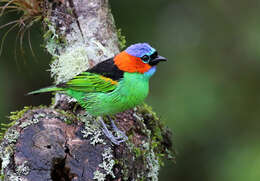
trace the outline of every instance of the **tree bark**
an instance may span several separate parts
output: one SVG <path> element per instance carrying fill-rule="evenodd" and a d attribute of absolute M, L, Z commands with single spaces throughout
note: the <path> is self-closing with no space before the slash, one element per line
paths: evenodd
<path fill-rule="evenodd" d="M 87 114 L 80 106 L 76 106 L 75 100 L 63 94 L 56 94 L 54 103 L 48 107 L 27 108 L 12 115 L 11 119 L 15 121 L 13 126 L 8 129 L 0 146 L 1 169 L 2 179 L 9 181 L 21 180 L 25 181 L 44 181 L 51 180 L 55 181 L 118 180 L 158 180 L 158 173 L 164 157 L 171 158 L 171 135 L 150 107 L 144 104 L 133 109 L 117 114 L 113 118 L 119 128 L 125 132 L 129 140 L 117 146 L 112 144 L 103 134 L 95 118 Z M 112 56 L 119 53 L 117 33 L 112 15 L 108 5 L 108 0 L 53 0 L 44 0 L 42 4 L 45 30 L 46 49 L 54 57 L 51 66 L 51 74 L 56 83 L 67 81 L 79 73 Z"/>

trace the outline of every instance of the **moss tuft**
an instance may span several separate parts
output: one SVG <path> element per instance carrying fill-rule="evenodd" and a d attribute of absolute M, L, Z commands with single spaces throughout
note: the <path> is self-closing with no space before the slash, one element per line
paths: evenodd
<path fill-rule="evenodd" d="M 65 37 L 60 34 L 62 33 L 57 34 L 55 26 L 52 25 L 48 18 L 44 18 L 44 22 L 47 27 L 47 30 L 45 32 L 43 36 L 44 40 L 45 44 L 44 42 L 43 48 L 44 46 L 47 50 L 52 56 L 52 62 L 58 58 L 59 56 L 58 52 L 67 44 L 66 38 Z"/>
<path fill-rule="evenodd" d="M 167 129 L 156 114 L 153 111 L 151 107 L 145 104 L 143 104 L 133 109 L 132 115 L 135 119 L 135 124 L 139 125 L 137 130 L 132 130 L 129 136 L 129 142 L 127 142 L 127 146 L 132 155 L 128 156 L 130 155 L 119 157 L 116 163 L 120 165 L 123 169 L 122 176 L 124 181 L 130 178 L 134 180 L 148 180 L 157 181 L 160 167 L 164 165 L 164 159 L 169 158 L 173 159 L 171 148 L 170 135 Z M 141 135 L 143 142 L 135 142 L 136 138 L 140 139 Z M 134 176 L 130 173 L 135 173 Z M 128 167 L 124 166 L 128 164 Z M 130 167 L 129 165 L 134 165 Z"/>
<path fill-rule="evenodd" d="M 19 119 L 23 117 L 22 116 L 29 110 L 33 108 L 30 106 L 25 106 L 22 110 L 16 111 L 10 113 L 11 115 L 10 114 L 9 119 L 14 121 Z"/>
<path fill-rule="evenodd" d="M 0 126 L 1 124 L 0 133 L 0 140 L 2 140 L 7 130 L 11 127 L 17 122 L 15 121 L 13 121 L 9 123 L 1 123 Z"/>
<path fill-rule="evenodd" d="M 69 125 L 73 124 L 73 122 L 77 120 L 77 116 L 70 112 L 60 109 L 55 109 L 55 110 L 65 116 L 64 119 L 65 123 Z"/>
<path fill-rule="evenodd" d="M 0 139 L 1 141 L 4 137 L 9 143 L 13 143 L 16 142 L 16 141 L 19 136 L 19 132 L 14 129 L 8 129 L 10 128 L 16 124 L 17 124 L 17 120 L 18 120 L 29 110 L 33 108 L 30 106 L 25 106 L 22 110 L 11 112 L 9 118 L 11 122 L 9 123 L 1 123 L 0 134 Z"/>
<path fill-rule="evenodd" d="M 4 181 L 5 176 L 6 175 L 2 174 L 0 176 L 1 181 Z"/>
<path fill-rule="evenodd" d="M 126 38 L 123 34 L 122 36 L 122 30 L 121 29 L 117 29 L 117 33 L 119 46 L 120 50 L 123 50 L 126 46 Z"/>

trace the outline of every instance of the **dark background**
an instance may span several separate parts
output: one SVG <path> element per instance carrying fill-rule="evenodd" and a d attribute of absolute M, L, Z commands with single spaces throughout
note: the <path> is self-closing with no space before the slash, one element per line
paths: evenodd
<path fill-rule="evenodd" d="M 260 84 L 260 0 L 245 1 L 241 0 L 211 0 L 207 1 L 197 0 L 143 0 L 119 1 L 111 0 L 112 11 L 118 28 L 122 28 L 122 33 L 126 36 L 128 45 L 138 42 L 148 42 L 157 49 L 160 54 L 168 58 L 168 62 L 159 65 L 156 75 L 152 78 L 150 86 L 151 90 L 147 101 L 174 132 L 173 138 L 175 147 L 178 153 L 176 164 L 167 163 L 160 173 L 160 181 L 255 181 L 260 180 L 260 124 L 259 120 L 260 114 L 260 96 L 259 92 Z M 31 30 L 32 44 L 36 57 L 31 56 L 26 35 L 24 42 L 25 55 L 23 57 L 17 45 L 17 56 L 15 60 L 15 37 L 18 31 L 13 31 L 7 36 L 0 59 L 0 80 L 1 84 L 0 95 L 0 120 L 4 123 L 9 112 L 20 109 L 27 105 L 50 104 L 50 96 L 46 95 L 32 96 L 23 96 L 29 91 L 52 84 L 48 71 L 50 58 L 40 45 L 43 43 L 40 24 Z M 13 13 L 0 18 L 0 25 L 16 18 Z M 2 38 L 7 29 L 1 29 L 0 35 Z"/>

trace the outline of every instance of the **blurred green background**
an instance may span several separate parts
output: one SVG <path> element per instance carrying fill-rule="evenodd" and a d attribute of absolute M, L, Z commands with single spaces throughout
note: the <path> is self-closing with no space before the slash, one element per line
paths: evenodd
<path fill-rule="evenodd" d="M 190 0 L 149 0 L 111 1 L 112 11 L 118 27 L 122 29 L 122 33 L 126 36 L 128 45 L 138 42 L 148 42 L 156 48 L 160 54 L 168 58 L 168 62 L 160 65 L 156 74 L 151 81 L 151 91 L 147 101 L 174 132 L 173 137 L 174 145 L 178 153 L 176 165 L 168 162 L 160 172 L 160 181 L 260 181 L 260 175 L 260 83 L 260 0 L 231 0 L 227 1 L 221 0 L 198 1 Z M 29 91 L 52 84 L 48 71 L 50 56 L 39 46 L 43 43 L 39 26 L 31 30 L 31 36 L 34 52 L 37 54 L 35 58 L 31 56 L 26 36 L 24 41 L 25 55 L 21 55 L 17 45 L 17 60 L 14 56 L 16 31 L 12 31 L 7 37 L 0 60 L 0 79 L 1 83 L 0 96 L 0 120 L 5 121 L 9 112 L 19 109 L 26 105 L 50 104 L 50 96 L 46 95 L 36 96 L 23 96 Z M 14 18 L 11 14 L 0 18 L 0 26 Z M 2 29 L 0 33 L 1 38 L 8 29 Z"/>

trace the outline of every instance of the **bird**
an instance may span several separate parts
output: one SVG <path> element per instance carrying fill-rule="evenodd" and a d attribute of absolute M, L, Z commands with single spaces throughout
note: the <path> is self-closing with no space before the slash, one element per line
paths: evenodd
<path fill-rule="evenodd" d="M 117 128 L 114 122 L 109 116 L 110 116 L 134 107 L 142 103 L 147 96 L 149 91 L 149 79 L 153 76 L 156 71 L 156 68 L 159 62 L 166 61 L 168 60 L 164 57 L 159 55 L 157 51 L 147 43 L 137 43 L 128 47 L 123 51 L 113 57 L 99 63 L 74 77 L 66 82 L 59 83 L 59 84 L 39 89 L 28 93 L 28 95 L 49 92 L 57 92 L 64 93 L 69 96 L 75 98 L 79 104 L 85 109 L 87 113 L 93 116 L 98 116 L 103 128 L 104 133 L 114 144 L 118 145 L 128 139 L 125 133 Z M 114 136 L 102 119 L 102 116 L 107 116 L 111 122 L 112 128 L 119 136 Z"/>

